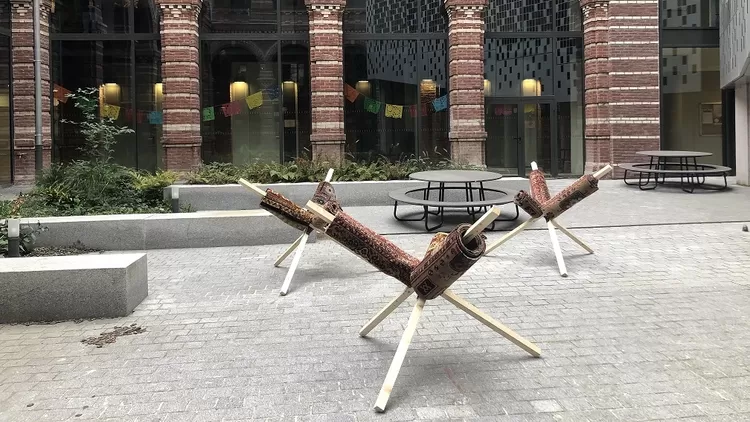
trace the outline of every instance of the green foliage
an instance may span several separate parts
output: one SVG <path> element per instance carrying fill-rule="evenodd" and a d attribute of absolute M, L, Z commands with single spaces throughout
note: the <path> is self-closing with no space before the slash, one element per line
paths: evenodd
<path fill-rule="evenodd" d="M 203 165 L 200 169 L 187 175 L 187 181 L 191 184 L 213 184 L 218 185 L 236 183 L 240 177 L 255 183 L 278 183 L 317 182 L 324 178 L 329 168 L 335 168 L 334 181 L 372 181 L 401 180 L 408 179 L 409 174 L 414 172 L 435 169 L 475 169 L 475 166 L 462 165 L 454 163 L 448 160 L 439 160 L 423 158 L 411 158 L 395 162 L 391 162 L 383 158 L 370 162 L 356 162 L 347 160 L 335 165 L 327 163 L 298 158 L 288 163 L 255 163 L 243 166 L 238 166 L 227 163 L 212 163 Z"/>
<path fill-rule="evenodd" d="M 63 119 L 62 122 L 78 126 L 80 132 L 84 137 L 86 141 L 80 149 L 89 159 L 95 162 L 109 162 L 119 135 L 133 133 L 135 132 L 127 126 L 118 126 L 113 118 L 101 116 L 99 108 L 99 90 L 95 88 L 83 88 L 67 95 L 73 102 L 75 107 L 80 110 L 83 118 L 80 122 Z"/>
<path fill-rule="evenodd" d="M 35 247 L 37 235 L 49 229 L 42 226 L 39 222 L 35 225 L 22 225 L 20 229 L 20 237 L 19 248 L 21 256 L 31 253 Z M 2 220 L 0 223 L 0 255 L 6 255 L 8 251 L 8 225 L 6 220 Z"/>
<path fill-rule="evenodd" d="M 162 189 L 176 181 L 177 175 L 171 172 L 159 172 L 155 174 L 139 172 L 111 163 L 99 161 L 77 161 L 64 165 L 56 164 L 45 170 L 30 193 L 21 196 L 9 205 L 0 206 L 0 216 L 50 216 L 134 213 L 169 212 L 168 204 L 163 200 Z"/>

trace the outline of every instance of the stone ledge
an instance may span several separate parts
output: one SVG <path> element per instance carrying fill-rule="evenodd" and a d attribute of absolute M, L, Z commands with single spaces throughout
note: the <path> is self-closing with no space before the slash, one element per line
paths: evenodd
<path fill-rule="evenodd" d="M 163 214 L 109 215 L 29 218 L 22 219 L 22 224 L 34 225 L 38 222 L 50 229 L 37 236 L 37 246 L 66 247 L 79 243 L 88 248 L 106 250 L 139 250 L 204 247 L 245 246 L 292 243 L 301 233 L 283 223 L 265 210 L 246 210 L 244 211 L 210 211 L 189 213 Z"/>
<path fill-rule="evenodd" d="M 0 260 L 0 323 L 37 322 L 92 318 L 125 317 L 148 296 L 148 280 L 147 257 L 142 253 L 133 254 L 87 255 L 56 257 L 8 258 Z"/>

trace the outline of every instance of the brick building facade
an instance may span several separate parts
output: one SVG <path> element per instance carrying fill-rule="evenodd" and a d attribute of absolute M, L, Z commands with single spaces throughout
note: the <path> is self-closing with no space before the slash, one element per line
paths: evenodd
<path fill-rule="evenodd" d="M 635 161 L 635 151 L 662 148 L 661 92 L 662 61 L 659 0 L 376 0 L 247 0 L 232 2 L 217 0 L 139 0 L 117 7 L 99 1 L 47 0 L 42 1 L 42 72 L 43 110 L 45 163 L 74 159 L 80 141 L 62 122 L 73 110 L 59 93 L 86 86 L 100 86 L 102 102 L 118 107 L 117 123 L 133 126 L 136 134 L 121 143 L 118 158 L 123 164 L 148 169 L 188 170 L 210 160 L 241 164 L 255 160 L 278 161 L 301 155 L 337 160 L 351 155 L 360 160 L 383 156 L 394 159 L 410 155 L 447 155 L 454 160 L 503 169 L 508 174 L 523 174 L 532 158 L 555 175 L 576 175 L 612 163 Z M 12 127 L 14 181 L 33 180 L 34 111 L 31 0 L 0 0 L 0 12 L 9 14 Z"/>

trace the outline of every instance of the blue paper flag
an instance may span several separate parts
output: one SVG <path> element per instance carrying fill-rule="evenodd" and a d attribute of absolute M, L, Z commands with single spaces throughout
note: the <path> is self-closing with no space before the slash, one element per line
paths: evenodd
<path fill-rule="evenodd" d="M 270 87 L 272 88 L 267 88 L 264 90 L 269 100 L 273 100 L 277 99 L 280 95 L 280 91 L 279 87 Z"/>
<path fill-rule="evenodd" d="M 445 95 L 443 96 L 435 99 L 432 104 L 436 112 L 442 111 L 448 108 L 448 97 L 449 96 Z"/>
<path fill-rule="evenodd" d="M 148 120 L 150 124 L 159 125 L 159 124 L 163 124 L 163 113 L 158 111 L 153 111 L 148 114 Z"/>

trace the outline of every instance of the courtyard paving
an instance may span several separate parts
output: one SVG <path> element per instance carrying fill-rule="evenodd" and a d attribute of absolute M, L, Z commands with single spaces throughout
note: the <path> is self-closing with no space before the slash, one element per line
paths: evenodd
<path fill-rule="evenodd" d="M 440 298 L 429 302 L 384 415 L 371 410 L 415 300 L 409 301 L 364 339 L 356 335 L 360 327 L 403 288 L 399 282 L 382 274 L 329 240 L 309 244 L 287 297 L 277 295 L 289 262 L 276 269 L 271 264 L 286 246 L 245 247 L 148 251 L 150 295 L 128 318 L 38 325 L 0 325 L 0 421 L 114 420 L 119 421 L 203 421 L 226 420 L 335 421 L 487 420 L 492 421 L 638 421 L 643 420 L 750 421 L 750 233 L 741 231 L 742 223 L 721 219 L 669 225 L 669 213 L 690 214 L 691 200 L 705 209 L 712 199 L 734 194 L 733 212 L 750 220 L 747 189 L 737 188 L 722 194 L 680 196 L 687 209 L 649 208 L 648 202 L 622 204 L 631 214 L 639 210 L 652 225 L 606 225 L 607 215 L 591 216 L 590 227 L 575 229 L 597 252 L 587 256 L 566 238 L 560 237 L 570 277 L 559 277 L 546 230 L 528 230 L 482 260 L 454 285 L 455 291 L 542 348 L 542 358 L 535 359 Z M 146 331 L 97 348 L 80 340 L 132 323 Z M 407 251 L 421 257 L 431 237 L 426 234 L 388 236 Z M 649 192 L 638 196 L 646 201 L 673 193 Z M 490 241 L 502 233 L 489 233 Z"/>

